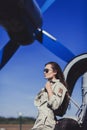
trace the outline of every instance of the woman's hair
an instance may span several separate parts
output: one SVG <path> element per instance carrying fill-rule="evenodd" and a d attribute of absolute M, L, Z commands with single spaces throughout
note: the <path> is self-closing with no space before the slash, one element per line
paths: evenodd
<path fill-rule="evenodd" d="M 56 79 L 59 79 L 62 84 L 66 87 L 67 87 L 67 85 L 61 68 L 56 62 L 49 62 L 45 64 L 45 66 L 49 64 L 53 65 L 52 66 L 53 71 L 56 72 L 58 73 L 55 75 Z"/>

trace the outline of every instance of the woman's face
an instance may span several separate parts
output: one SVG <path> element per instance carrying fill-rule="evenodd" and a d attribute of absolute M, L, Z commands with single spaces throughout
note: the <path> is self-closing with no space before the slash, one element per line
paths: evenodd
<path fill-rule="evenodd" d="M 52 68 L 52 65 L 51 64 L 47 64 L 44 69 L 44 77 L 49 80 L 56 79 L 55 76 L 57 72 L 54 72 Z"/>

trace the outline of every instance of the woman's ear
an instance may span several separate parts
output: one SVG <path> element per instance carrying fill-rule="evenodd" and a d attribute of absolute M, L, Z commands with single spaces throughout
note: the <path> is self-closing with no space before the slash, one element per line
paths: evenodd
<path fill-rule="evenodd" d="M 54 71 L 55 76 L 57 73 L 57 71 Z"/>

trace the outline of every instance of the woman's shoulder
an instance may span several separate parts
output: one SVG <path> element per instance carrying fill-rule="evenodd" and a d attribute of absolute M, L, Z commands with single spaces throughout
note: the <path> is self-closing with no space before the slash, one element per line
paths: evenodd
<path fill-rule="evenodd" d="M 59 79 L 57 81 L 56 79 L 56 84 L 55 84 L 58 89 L 60 88 L 66 91 L 67 91 L 67 88 L 63 85 L 65 84 L 61 83 Z"/>

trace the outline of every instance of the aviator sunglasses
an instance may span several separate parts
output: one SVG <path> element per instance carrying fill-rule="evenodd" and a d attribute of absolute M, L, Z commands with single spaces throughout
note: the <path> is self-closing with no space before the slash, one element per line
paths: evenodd
<path fill-rule="evenodd" d="M 44 73 L 48 73 L 48 72 L 53 70 L 48 69 L 44 69 Z"/>

